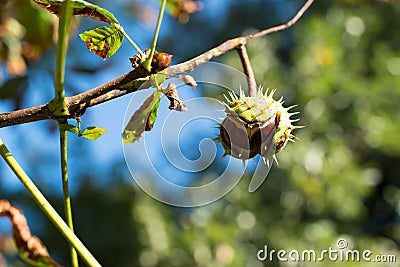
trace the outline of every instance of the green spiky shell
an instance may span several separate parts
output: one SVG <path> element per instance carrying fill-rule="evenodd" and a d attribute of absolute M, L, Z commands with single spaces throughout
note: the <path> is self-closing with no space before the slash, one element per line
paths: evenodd
<path fill-rule="evenodd" d="M 227 116 L 223 121 L 220 127 L 220 134 L 217 139 L 222 143 L 226 154 L 244 160 L 252 158 L 259 154 L 266 159 L 282 150 L 286 145 L 288 141 L 293 139 L 292 131 L 301 126 L 293 126 L 292 124 L 295 120 L 289 119 L 294 113 L 288 113 L 293 106 L 288 108 L 284 108 L 282 98 L 276 101 L 273 98 L 274 91 L 269 92 L 260 88 L 256 96 L 252 97 L 245 96 L 243 92 L 238 96 L 231 92 L 229 94 L 231 98 L 225 97 L 228 103 L 225 103 Z"/>

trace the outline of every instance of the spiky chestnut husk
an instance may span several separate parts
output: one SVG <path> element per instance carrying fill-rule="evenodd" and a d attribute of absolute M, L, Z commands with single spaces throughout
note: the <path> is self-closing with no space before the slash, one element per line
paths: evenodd
<path fill-rule="evenodd" d="M 274 90 L 270 92 L 265 89 L 265 93 L 260 86 L 257 96 L 247 98 L 241 90 L 239 97 L 230 91 L 230 99 L 226 97 L 227 103 L 225 103 L 227 116 L 220 126 L 220 135 L 216 138 L 222 144 L 226 154 L 244 160 L 252 158 L 259 154 L 266 160 L 280 151 L 285 147 L 288 141 L 293 139 L 292 131 L 297 128 L 301 128 L 301 126 L 293 126 L 292 122 L 297 121 L 290 118 L 293 115 L 298 113 L 289 113 L 289 110 L 295 106 L 287 108 L 283 107 L 283 99 L 275 100 L 273 98 Z"/>

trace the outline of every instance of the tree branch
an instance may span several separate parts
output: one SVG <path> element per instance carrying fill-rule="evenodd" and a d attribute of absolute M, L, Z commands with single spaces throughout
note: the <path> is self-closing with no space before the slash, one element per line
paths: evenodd
<path fill-rule="evenodd" d="M 68 115 L 57 115 L 52 113 L 49 108 L 49 103 L 34 107 L 0 114 L 0 128 L 15 125 L 37 121 L 50 119 L 57 120 L 68 118 L 75 118 L 83 115 L 87 108 L 106 102 L 141 89 L 145 89 L 150 87 L 149 83 L 144 84 L 150 73 L 141 66 L 113 80 L 80 94 L 75 95 L 71 97 L 66 97 L 66 104 L 68 111 Z M 200 65 L 205 63 L 230 51 L 238 48 L 246 44 L 249 40 L 262 37 L 266 35 L 286 29 L 294 25 L 311 5 L 315 0 L 308 0 L 292 19 L 285 23 L 247 36 L 235 38 L 227 41 L 216 47 L 192 59 L 176 65 L 170 66 L 161 72 L 169 78 L 191 71 Z"/>

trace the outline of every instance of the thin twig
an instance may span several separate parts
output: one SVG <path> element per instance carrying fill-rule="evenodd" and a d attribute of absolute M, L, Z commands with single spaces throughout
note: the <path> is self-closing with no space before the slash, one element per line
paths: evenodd
<path fill-rule="evenodd" d="M 315 0 L 308 0 L 303 6 L 296 14 L 293 18 L 286 23 L 270 28 L 264 30 L 257 33 L 246 36 L 246 39 L 249 40 L 262 37 L 269 34 L 280 31 L 284 30 L 292 26 L 299 20 L 312 4 Z"/>
<path fill-rule="evenodd" d="M 143 67 L 124 74 L 113 80 L 80 94 L 66 98 L 69 118 L 74 118 L 83 115 L 87 108 L 106 102 L 141 89 L 145 89 L 149 87 L 143 86 L 143 78 L 146 78 L 149 74 Z M 236 38 L 226 41 L 220 45 L 188 61 L 175 65 L 169 67 L 162 72 L 169 78 L 174 77 L 193 70 L 197 67 L 242 45 L 245 45 L 248 40 L 257 38 L 279 31 L 284 30 L 294 25 L 315 0 L 308 0 L 304 5 L 291 20 L 284 24 L 267 29 L 251 35 Z M 50 119 L 57 120 L 66 118 L 66 116 L 57 115 L 49 110 L 49 104 L 39 106 L 0 114 L 0 128 L 15 125 L 37 121 Z"/>
<path fill-rule="evenodd" d="M 257 95 L 257 89 L 256 82 L 254 74 L 247 52 L 245 45 L 240 45 L 237 49 L 238 52 L 243 66 L 244 72 L 247 78 L 249 90 L 249 97 L 253 97 Z"/>

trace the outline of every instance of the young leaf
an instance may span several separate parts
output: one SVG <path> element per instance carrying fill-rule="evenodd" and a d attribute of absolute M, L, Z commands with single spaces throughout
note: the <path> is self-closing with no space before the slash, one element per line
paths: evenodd
<path fill-rule="evenodd" d="M 142 105 L 134 114 L 131 118 L 124 130 L 123 135 L 122 133 L 123 139 L 123 143 L 126 144 L 132 143 L 139 140 L 142 135 L 144 131 L 150 131 L 152 128 L 157 116 L 160 100 L 162 96 L 162 93 L 156 90 L 152 95 L 147 98 Z"/>
<path fill-rule="evenodd" d="M 89 16 L 95 19 L 106 22 L 111 24 L 116 23 L 114 24 L 119 24 L 118 20 L 115 17 L 112 13 L 107 10 L 100 7 L 91 3 L 81 0 L 72 0 L 71 2 L 73 10 L 73 14 L 83 16 Z M 34 0 L 39 6 L 45 9 L 49 12 L 58 16 L 59 16 L 61 10 L 61 6 L 64 0 Z"/>
<path fill-rule="evenodd" d="M 107 130 L 108 129 L 102 128 L 91 126 L 92 127 L 88 127 L 85 129 L 83 131 L 80 135 L 80 136 L 90 140 L 95 140 L 102 136 Z"/>
<path fill-rule="evenodd" d="M 102 27 L 87 31 L 79 35 L 81 39 L 85 42 L 89 50 L 90 50 L 103 59 L 109 58 L 118 50 L 122 43 L 124 37 L 122 33 L 116 28 L 112 26 L 113 27 Z"/>

